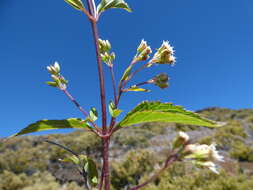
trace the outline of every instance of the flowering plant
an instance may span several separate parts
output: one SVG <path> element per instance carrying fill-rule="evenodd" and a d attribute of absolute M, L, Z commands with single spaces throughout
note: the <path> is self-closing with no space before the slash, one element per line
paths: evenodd
<path fill-rule="evenodd" d="M 80 129 L 94 133 L 101 138 L 101 142 L 103 146 L 102 155 L 102 167 L 99 173 L 95 161 L 85 155 L 80 155 L 76 153 L 64 146 L 48 140 L 46 142 L 59 146 L 72 154 L 67 158 L 62 160 L 70 162 L 76 165 L 84 180 L 86 190 L 95 189 L 104 190 L 110 190 L 109 147 L 110 141 L 114 133 L 123 128 L 149 122 L 179 123 L 210 127 L 219 127 L 220 124 L 202 117 L 196 113 L 185 110 L 180 106 L 176 106 L 170 103 L 164 103 L 157 101 L 150 102 L 146 101 L 139 104 L 131 111 L 126 114 L 121 121 L 117 121 L 118 116 L 123 112 L 120 108 L 119 104 L 123 93 L 131 91 L 140 92 L 138 91 L 146 92 L 150 90 L 141 87 L 147 84 L 153 84 L 163 89 L 169 86 L 168 82 L 169 78 L 166 73 L 162 73 L 144 82 L 131 85 L 128 84 L 139 72 L 152 66 L 161 64 L 174 65 L 176 61 L 174 49 L 166 40 L 155 52 L 153 56 L 151 47 L 143 39 L 137 48 L 136 53 L 131 62 L 127 67 L 119 81 L 116 81 L 114 74 L 114 61 L 116 57 L 108 40 L 100 39 L 97 24 L 102 13 L 112 8 L 118 8 L 131 12 L 130 6 L 123 0 L 101 0 L 98 5 L 92 0 L 87 0 L 85 4 L 80 0 L 65 0 L 69 5 L 85 14 L 90 22 L 95 45 L 97 62 L 101 102 L 102 122 L 101 126 L 97 124 L 98 114 L 97 109 L 93 107 L 88 111 L 81 106 L 68 90 L 68 82 L 61 73 L 60 65 L 56 62 L 52 65 L 48 66 L 47 69 L 51 76 L 52 81 L 47 82 L 47 84 L 62 91 L 74 104 L 83 114 L 83 118 L 70 118 L 63 120 L 41 120 L 28 126 L 13 136 L 17 136 L 34 132 L 53 129 L 74 128 Z M 214 145 L 209 146 L 205 145 L 190 144 L 189 138 L 187 134 L 180 132 L 173 144 L 173 150 L 164 163 L 164 167 L 148 180 L 140 184 L 135 187 L 131 187 L 130 190 L 136 190 L 145 186 L 159 176 L 161 172 L 169 167 L 173 162 L 183 160 L 191 160 L 197 167 L 206 167 L 217 172 L 214 161 L 222 161 L 222 158 L 217 152 Z M 112 101 L 106 101 L 106 94 L 104 78 L 103 63 L 107 65 L 111 76 L 114 96 Z M 146 62 L 137 69 L 134 69 L 136 65 L 141 64 L 141 62 Z M 107 111 L 109 111 L 111 117 L 108 123 Z"/>

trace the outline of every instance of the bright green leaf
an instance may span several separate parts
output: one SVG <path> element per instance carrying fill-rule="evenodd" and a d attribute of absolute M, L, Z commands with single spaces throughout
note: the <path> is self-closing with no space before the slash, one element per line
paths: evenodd
<path fill-rule="evenodd" d="M 133 86 L 132 86 L 129 88 L 125 90 L 127 91 L 140 92 L 150 92 L 150 90 L 142 88 L 140 88 L 135 85 Z"/>
<path fill-rule="evenodd" d="M 109 111 L 112 117 L 116 118 L 117 117 L 122 113 L 122 110 L 116 108 L 116 107 L 113 101 L 110 101 L 109 106 Z"/>
<path fill-rule="evenodd" d="M 118 125 L 118 127 L 121 127 L 134 125 L 149 122 L 156 122 L 177 123 L 195 125 L 201 126 L 212 127 L 219 127 L 223 125 L 214 121 L 209 120 L 200 116 L 200 115 L 190 111 L 188 111 L 184 109 L 180 106 L 176 106 L 170 103 L 152 102 L 145 101 L 135 107 L 132 111 L 128 113 L 125 117 Z"/>
<path fill-rule="evenodd" d="M 82 10 L 84 7 L 84 6 L 81 0 L 63 0 L 74 8 L 78 10 Z"/>
<path fill-rule="evenodd" d="M 97 6 L 97 10 L 98 14 L 100 14 L 108 9 L 113 8 L 119 8 L 124 9 L 129 12 L 131 12 L 131 10 L 127 3 L 123 0 L 101 0 L 100 4 Z"/>
<path fill-rule="evenodd" d="M 96 109 L 97 108 L 92 107 L 90 111 L 90 116 L 93 121 L 96 121 L 98 118 L 98 113 Z"/>
<path fill-rule="evenodd" d="M 60 120 L 41 120 L 34 123 L 23 129 L 19 132 L 11 137 L 22 135 L 30 133 L 42 131 L 47 130 L 57 129 L 74 128 L 80 128 L 82 129 L 89 128 L 89 125 L 85 124 L 87 123 L 82 120 L 77 118 L 68 118 L 70 119 Z"/>
<path fill-rule="evenodd" d="M 58 84 L 55 82 L 49 81 L 45 83 L 52 87 L 58 87 Z"/>
<path fill-rule="evenodd" d="M 98 182 L 98 173 L 96 164 L 92 159 L 88 158 L 87 157 L 87 162 L 85 164 L 84 169 L 87 174 L 88 178 L 89 184 L 94 187 L 97 186 Z"/>
<path fill-rule="evenodd" d="M 68 162 L 78 165 L 80 164 L 80 161 L 78 157 L 74 155 L 72 155 L 68 157 L 61 160 L 63 162 Z"/>

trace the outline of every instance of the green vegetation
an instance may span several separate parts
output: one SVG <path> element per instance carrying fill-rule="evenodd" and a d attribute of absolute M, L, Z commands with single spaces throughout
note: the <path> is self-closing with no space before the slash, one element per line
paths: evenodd
<path fill-rule="evenodd" d="M 216 142 L 225 157 L 226 162 L 222 166 L 223 170 L 220 175 L 216 175 L 207 170 L 199 170 L 186 163 L 177 163 L 151 184 L 144 188 L 144 190 L 183 190 L 251 190 L 253 185 L 253 140 L 251 135 L 249 134 L 253 129 L 251 110 L 232 110 L 215 108 L 200 111 L 208 118 L 215 117 L 228 123 L 225 127 L 214 129 L 209 129 L 201 128 L 194 126 L 180 125 L 180 129 L 189 132 L 190 136 L 196 137 L 196 141 L 207 144 Z M 93 133 L 80 131 L 76 131 L 68 134 L 59 134 L 36 137 L 29 136 L 10 139 L 5 142 L 0 141 L 0 190 L 57 190 L 61 189 L 68 190 L 79 190 L 83 189 L 82 179 L 71 163 L 63 163 L 58 160 L 64 158 L 70 154 L 54 145 L 49 144 L 43 141 L 47 139 L 60 143 L 70 148 L 76 152 L 86 154 L 98 161 L 100 157 L 101 146 L 100 139 L 96 137 Z M 151 123 L 133 127 L 128 127 L 116 133 L 112 139 L 111 156 L 112 163 L 111 176 L 111 186 L 113 190 L 123 190 L 127 187 L 132 186 L 144 181 L 160 167 L 163 160 L 170 150 L 170 141 L 176 133 L 178 125 L 159 123 Z"/>

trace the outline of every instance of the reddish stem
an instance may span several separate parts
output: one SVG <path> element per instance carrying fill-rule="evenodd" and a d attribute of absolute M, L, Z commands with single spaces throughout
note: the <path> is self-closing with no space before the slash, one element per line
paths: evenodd
<path fill-rule="evenodd" d="M 105 94 L 104 75 L 103 70 L 101 57 L 100 55 L 99 42 L 98 44 L 99 37 L 98 33 L 97 24 L 95 20 L 90 20 L 94 41 L 96 52 L 97 61 L 99 77 L 100 89 L 100 93 L 102 112 L 102 131 L 103 135 L 107 135 L 107 125 L 106 106 Z M 103 146 L 103 164 L 102 177 L 105 179 L 101 179 L 105 184 L 105 190 L 110 190 L 110 184 L 109 165 L 109 148 L 110 138 L 103 138 L 102 142 Z M 87 0 L 87 1 L 89 12 L 94 18 L 94 13 L 93 0 Z"/>

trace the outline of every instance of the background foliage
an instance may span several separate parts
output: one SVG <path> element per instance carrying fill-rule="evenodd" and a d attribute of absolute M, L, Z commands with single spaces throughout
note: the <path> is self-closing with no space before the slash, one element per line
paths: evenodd
<path fill-rule="evenodd" d="M 111 148 L 112 172 L 111 184 L 113 190 L 121 190 L 145 180 L 156 169 L 160 167 L 160 165 L 170 149 L 170 143 L 178 130 L 186 131 L 195 142 L 207 143 L 216 142 L 225 157 L 226 162 L 222 165 L 222 170 L 221 175 L 216 175 L 207 170 L 199 170 L 185 163 L 179 163 L 174 165 L 159 178 L 155 182 L 144 188 L 144 190 L 166 190 L 170 189 L 177 190 L 194 190 L 198 189 L 205 190 L 250 190 L 253 185 L 253 118 L 251 109 L 234 110 L 217 108 L 208 108 L 198 112 L 210 119 L 228 122 L 225 127 L 214 129 L 203 128 L 178 124 L 151 123 L 124 129 L 116 133 L 112 140 Z M 101 150 L 100 141 L 96 136 L 91 133 L 78 131 L 72 132 L 74 133 L 42 136 L 37 137 L 31 136 L 13 138 L 6 142 L 0 141 L 0 190 L 78 190 L 82 189 L 82 179 L 73 166 L 69 163 L 62 163 L 57 159 L 66 157 L 68 153 L 57 147 L 44 142 L 44 139 L 52 140 L 63 144 L 77 152 L 86 154 L 95 159 L 99 159 Z"/>

